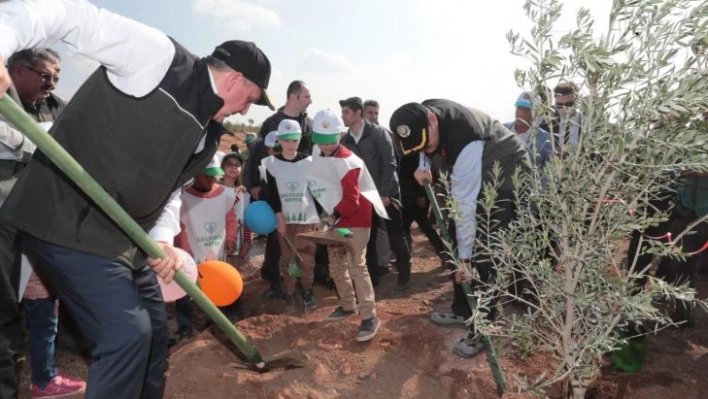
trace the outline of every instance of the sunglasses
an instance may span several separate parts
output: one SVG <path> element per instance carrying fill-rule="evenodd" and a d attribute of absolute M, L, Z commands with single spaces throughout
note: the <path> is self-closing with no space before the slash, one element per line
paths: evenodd
<path fill-rule="evenodd" d="M 33 68 L 26 66 L 22 66 L 22 67 L 31 71 L 35 73 L 40 76 L 43 80 L 48 81 L 52 80 L 51 81 L 55 83 L 59 82 L 59 78 L 57 75 L 53 75 L 47 72 L 43 72 L 36 70 Z"/>
<path fill-rule="evenodd" d="M 558 107 L 572 107 L 575 105 L 575 101 L 569 101 L 567 102 L 556 102 L 555 106 Z"/>

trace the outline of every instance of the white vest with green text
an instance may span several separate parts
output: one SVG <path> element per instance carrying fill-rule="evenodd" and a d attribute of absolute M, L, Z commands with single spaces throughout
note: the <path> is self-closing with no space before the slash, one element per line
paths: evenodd
<path fill-rule="evenodd" d="M 309 188 L 313 195 L 328 214 L 332 214 L 336 206 L 341 202 L 343 195 L 343 190 L 341 181 L 348 172 L 353 169 L 360 169 L 358 184 L 361 195 L 371 202 L 376 213 L 381 217 L 385 219 L 389 219 L 374 182 L 363 162 L 357 155 L 353 154 L 346 158 L 330 157 L 326 157 L 319 155 L 314 156 L 313 165 L 307 176 Z"/>
<path fill-rule="evenodd" d="M 297 162 L 288 162 L 277 159 L 273 155 L 262 160 L 262 164 L 269 173 L 275 178 L 280 197 L 281 209 L 286 224 L 308 224 L 319 223 L 319 218 L 313 197 L 308 187 L 306 176 L 312 164 L 312 157 L 310 156 Z"/>
<path fill-rule="evenodd" d="M 185 225 L 186 236 L 194 258 L 197 264 L 209 260 L 225 260 L 226 222 L 226 214 L 233 209 L 235 200 L 235 193 L 233 189 L 227 188 L 214 198 L 202 198 L 196 197 L 186 192 L 182 194 L 181 222 Z"/>

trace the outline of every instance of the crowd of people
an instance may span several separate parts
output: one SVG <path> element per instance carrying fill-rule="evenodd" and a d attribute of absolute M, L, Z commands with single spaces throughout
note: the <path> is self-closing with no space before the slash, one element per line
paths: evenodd
<path fill-rule="evenodd" d="M 0 32 L 15 32 L 0 35 L 0 98 L 9 96 L 50 133 L 159 245 L 167 257 L 152 260 L 11 123 L 0 121 L 0 399 L 17 397 L 23 319 L 26 323 L 33 398 L 46 398 L 86 391 L 86 398 L 162 397 L 169 345 L 193 336 L 189 298 L 176 302 L 177 333 L 169 340 L 166 311 L 157 278 L 169 283 L 181 265 L 175 247 L 188 252 L 196 261 L 227 260 L 237 268 L 247 262 L 254 235 L 242 220 L 250 202 L 265 201 L 271 206 L 277 222 L 275 231 L 267 235 L 261 277 L 270 283 L 263 299 L 285 301 L 285 312 L 293 313 L 319 306 L 312 285 L 319 280 L 332 284 L 339 296 L 339 304 L 325 319 L 333 322 L 357 315 L 362 319 L 354 340 L 364 342 L 374 338 L 381 324 L 376 312 L 376 291 L 393 264 L 398 277 L 390 289 L 404 296 L 415 277 L 412 270 L 412 222 L 416 222 L 444 266 L 454 270 L 459 262 L 474 265 L 480 276 L 473 289 L 496 277 L 492 260 L 474 253 L 475 243 L 494 231 L 478 229 L 475 222 L 484 194 L 482 185 L 496 178 L 497 192 L 494 229 L 503 229 L 517 217 L 512 175 L 541 173 L 547 165 L 581 140 L 582 116 L 576 105 L 577 85 L 564 81 L 552 90 L 555 113 L 552 119 L 534 117 L 545 93 L 522 92 L 515 100 L 515 120 L 505 124 L 485 113 L 442 98 L 409 103 L 396 108 L 387 127 L 378 122 L 380 103 L 354 96 L 339 100 L 339 110 L 321 109 L 311 119 L 306 111 L 313 101 L 309 85 L 296 79 L 287 87 L 285 104 L 276 110 L 268 93 L 271 70 L 269 58 L 253 43 L 234 40 L 217 45 L 211 55 L 200 59 L 163 33 L 80 0 L 60 0 L 46 4 L 16 1 L 0 3 Z M 54 359 L 60 301 L 93 349 L 87 382 L 63 372 Z M 100 64 L 68 104 L 52 93 L 59 81 L 61 59 L 48 45 L 60 40 Z M 246 113 L 253 104 L 270 107 L 275 113 L 264 121 L 259 132 L 245 134 L 245 148 L 216 156 L 225 117 Z M 451 221 L 454 253 L 450 253 L 430 218 L 431 205 L 422 186 L 439 181 L 445 171 L 457 209 Z M 432 312 L 430 321 L 441 326 L 464 327 L 471 314 L 458 272 L 452 274 L 454 298 L 450 312 Z M 707 211 L 695 199 L 705 188 L 705 175 L 687 175 L 681 186 L 693 220 Z M 300 234 L 337 227 L 351 236 L 348 246 L 315 245 Z M 452 349 L 459 357 L 475 357 L 483 348 L 473 327 Z M 240 302 L 221 309 L 233 322 L 244 316 Z M 665 272 L 666 278 L 678 280 L 686 274 Z M 23 266 L 30 278 L 20 283 Z"/>

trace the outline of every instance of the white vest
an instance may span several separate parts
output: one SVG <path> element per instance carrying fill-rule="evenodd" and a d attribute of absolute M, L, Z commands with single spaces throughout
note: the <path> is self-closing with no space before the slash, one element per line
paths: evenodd
<path fill-rule="evenodd" d="M 325 157 L 319 153 L 313 157 L 312 165 L 307 176 L 307 183 L 314 197 L 328 214 L 332 214 L 335 208 L 342 200 L 343 192 L 341 181 L 348 172 L 353 169 L 360 169 L 358 184 L 361 195 L 371 202 L 375 211 L 380 217 L 388 219 L 388 215 L 382 202 L 375 184 L 362 160 L 354 154 L 346 158 Z"/>
<path fill-rule="evenodd" d="M 225 260 L 226 222 L 226 214 L 233 209 L 235 198 L 235 193 L 233 189 L 224 187 L 223 191 L 214 198 L 202 198 L 193 196 L 186 191 L 182 194 L 181 221 L 185 225 L 186 236 L 194 258 L 197 264 L 209 260 Z"/>
<path fill-rule="evenodd" d="M 280 198 L 282 215 L 283 214 L 286 224 L 308 224 L 319 223 L 319 218 L 313 197 L 308 187 L 306 176 L 312 165 L 312 157 L 310 156 L 297 162 L 289 162 L 280 160 L 273 156 L 270 156 L 262 160 L 262 166 L 275 178 Z"/>

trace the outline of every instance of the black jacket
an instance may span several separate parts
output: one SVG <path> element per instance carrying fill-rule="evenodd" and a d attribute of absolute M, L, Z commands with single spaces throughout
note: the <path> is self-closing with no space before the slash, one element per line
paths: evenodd
<path fill-rule="evenodd" d="M 485 182 L 493 182 L 494 172 L 494 164 L 498 162 L 502 169 L 500 177 L 501 190 L 513 188 L 512 176 L 518 167 L 527 174 L 530 170 L 530 164 L 528 154 L 524 144 L 498 121 L 486 114 L 476 109 L 466 107 L 452 101 L 440 99 L 430 99 L 422 103 L 437 115 L 439 126 L 439 138 L 440 142 L 432 161 L 441 170 L 452 170 L 462 150 L 470 143 L 474 141 L 484 141 L 484 150 L 482 156 L 482 177 Z M 435 161 L 437 157 L 442 158 L 440 163 Z"/>

